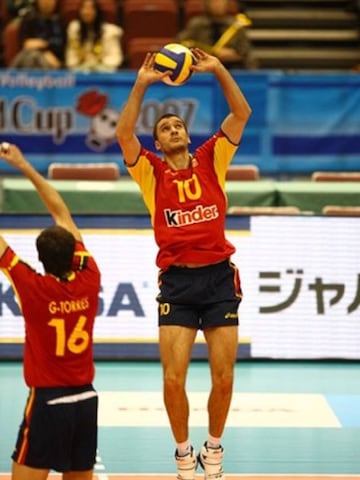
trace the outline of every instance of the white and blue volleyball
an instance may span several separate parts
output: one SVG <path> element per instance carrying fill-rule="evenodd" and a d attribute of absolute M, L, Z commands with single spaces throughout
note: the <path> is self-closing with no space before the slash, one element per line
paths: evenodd
<path fill-rule="evenodd" d="M 166 45 L 156 54 L 154 68 L 160 72 L 171 71 L 170 75 L 163 78 L 164 83 L 173 86 L 178 86 L 183 84 L 191 78 L 192 73 L 191 66 L 195 63 L 195 59 L 189 48 L 177 43 L 171 43 Z"/>

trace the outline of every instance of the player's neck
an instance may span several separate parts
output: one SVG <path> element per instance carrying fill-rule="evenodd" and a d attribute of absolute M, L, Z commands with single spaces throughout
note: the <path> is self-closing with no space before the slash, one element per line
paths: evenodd
<path fill-rule="evenodd" d="M 187 152 L 182 152 L 180 153 L 172 154 L 171 156 L 167 155 L 165 157 L 165 161 L 169 166 L 172 170 L 180 170 L 189 168 L 191 164 L 191 155 Z"/>

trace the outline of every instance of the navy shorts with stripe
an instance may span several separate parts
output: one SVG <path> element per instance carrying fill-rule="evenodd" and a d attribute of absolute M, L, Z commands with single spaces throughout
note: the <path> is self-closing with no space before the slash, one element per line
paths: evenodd
<path fill-rule="evenodd" d="M 227 260 L 216 264 L 197 268 L 173 266 L 166 270 L 159 272 L 159 284 L 160 292 L 157 297 L 158 305 L 158 320 L 159 326 L 166 325 L 176 325 L 185 326 L 202 330 L 209 327 L 235 325 L 239 325 L 238 314 L 238 308 L 242 298 L 241 284 L 238 269 L 231 261 Z"/>
<path fill-rule="evenodd" d="M 12 457 L 15 462 L 34 468 L 51 469 L 61 472 L 89 470 L 93 468 L 96 460 L 97 440 L 97 422 L 98 400 L 97 393 L 91 384 L 79 387 L 31 388 L 29 394 L 25 408 L 23 420 L 20 426 L 16 444 Z"/>

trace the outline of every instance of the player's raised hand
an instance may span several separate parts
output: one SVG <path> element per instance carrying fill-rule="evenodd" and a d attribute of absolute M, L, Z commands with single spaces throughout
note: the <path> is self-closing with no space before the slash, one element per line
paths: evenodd
<path fill-rule="evenodd" d="M 15 145 L 7 142 L 2 142 L 0 145 L 0 157 L 6 161 L 6 162 L 15 167 L 20 168 L 27 163 L 27 162 L 19 148 Z"/>
<path fill-rule="evenodd" d="M 171 71 L 161 72 L 154 68 L 155 61 L 155 57 L 156 53 L 150 53 L 149 51 L 146 55 L 143 63 L 138 72 L 138 80 L 142 81 L 149 85 L 156 82 L 161 80 L 172 73 Z"/>
<path fill-rule="evenodd" d="M 191 50 L 193 54 L 196 59 L 196 63 L 192 67 L 193 72 L 207 72 L 211 73 L 215 71 L 221 64 L 220 60 L 216 57 L 205 52 L 205 51 L 198 48 L 192 48 Z"/>

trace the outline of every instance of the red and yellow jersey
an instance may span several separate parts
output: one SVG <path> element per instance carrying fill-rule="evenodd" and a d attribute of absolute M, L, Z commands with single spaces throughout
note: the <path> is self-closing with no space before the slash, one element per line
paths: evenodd
<path fill-rule="evenodd" d="M 227 199 L 225 191 L 225 179 L 226 171 L 238 146 L 231 143 L 223 133 L 219 131 L 196 150 L 187 169 L 174 171 L 158 156 L 142 147 L 139 157 L 135 165 L 128 167 L 129 173 L 138 184 L 151 217 L 156 242 L 159 248 L 156 262 L 158 267 L 164 270 L 173 264 L 211 264 L 225 259 L 234 253 L 235 248 L 225 237 L 224 231 L 227 206 Z"/>
<path fill-rule="evenodd" d="M 100 272 L 94 259 L 81 242 L 76 242 L 73 269 L 66 282 L 48 274 L 43 275 L 38 273 L 20 259 L 9 246 L 0 260 L 0 268 L 11 282 L 25 322 L 24 375 L 26 384 L 31 387 L 76 386 L 92 383 L 94 376 L 93 349 L 92 339 L 94 322 L 98 309 L 98 299 L 100 287 Z"/>

